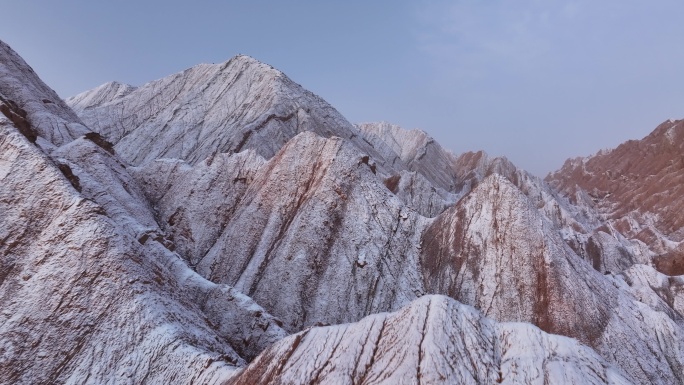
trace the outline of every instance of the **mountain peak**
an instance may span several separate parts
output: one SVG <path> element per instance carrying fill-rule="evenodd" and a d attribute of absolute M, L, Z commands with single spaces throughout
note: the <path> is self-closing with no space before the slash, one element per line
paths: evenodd
<path fill-rule="evenodd" d="M 175 74 L 151 82 L 134 89 L 125 88 L 126 93 L 118 92 L 117 83 L 110 83 L 67 100 L 71 107 L 78 111 L 85 123 L 115 145 L 117 153 L 134 166 L 160 158 L 182 159 L 194 164 L 218 153 L 234 153 L 250 148 L 266 159 L 270 158 L 290 139 L 300 132 L 311 131 L 325 137 L 336 136 L 353 140 L 358 131 L 328 103 L 291 80 L 280 71 L 247 55 L 238 55 L 227 61 L 217 64 L 200 64 Z M 361 148 L 369 146 L 357 139 Z"/>
<path fill-rule="evenodd" d="M 116 81 L 110 81 L 99 86 L 91 90 L 86 91 L 65 100 L 70 107 L 75 111 L 79 113 L 88 108 L 92 108 L 100 106 L 105 103 L 125 97 L 137 88 L 134 86 Z"/>
<path fill-rule="evenodd" d="M 221 64 L 221 66 L 224 70 L 228 69 L 233 70 L 237 67 L 243 70 L 247 70 L 259 72 L 269 73 L 275 76 L 285 76 L 285 74 L 279 70 L 270 65 L 260 61 L 257 59 L 251 56 L 243 54 L 237 54 L 230 59 Z"/>

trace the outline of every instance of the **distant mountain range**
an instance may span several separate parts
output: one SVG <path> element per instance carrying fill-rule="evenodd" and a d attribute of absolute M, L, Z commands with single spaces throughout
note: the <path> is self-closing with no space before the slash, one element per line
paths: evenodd
<path fill-rule="evenodd" d="M 351 124 L 329 104 L 272 67 L 242 55 L 220 64 L 203 64 L 139 87 L 112 82 L 62 101 L 8 45 L 0 44 L 0 384 L 583 384 L 684 384 L 684 121 L 667 121 L 645 138 L 587 158 L 573 159 L 543 180 L 502 159 L 478 151 L 454 156 L 422 130 L 405 130 L 389 123 Z"/>

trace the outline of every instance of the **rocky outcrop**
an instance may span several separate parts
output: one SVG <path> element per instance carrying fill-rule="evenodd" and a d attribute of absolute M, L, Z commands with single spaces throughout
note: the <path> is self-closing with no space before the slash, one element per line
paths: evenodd
<path fill-rule="evenodd" d="M 681 325 L 684 324 L 684 276 L 668 276 L 661 273 L 649 266 L 639 264 L 634 266 L 619 275 L 623 281 L 629 286 L 628 290 L 633 293 L 638 300 L 646 304 L 652 308 L 667 314 Z"/>
<path fill-rule="evenodd" d="M 262 354 L 235 378 L 225 384 L 257 384 L 261 385 L 305 383 L 310 384 L 394 384 L 401 383 L 424 384 L 562 384 L 631 384 L 631 380 L 617 368 L 613 367 L 590 349 L 569 338 L 547 334 L 532 325 L 516 323 L 497 323 L 470 307 L 443 296 L 426 296 L 416 300 L 396 313 L 372 315 L 356 323 L 322 328 L 312 328 L 284 339 Z"/>
<path fill-rule="evenodd" d="M 176 251 L 194 266 L 205 256 L 221 235 L 237 209 L 247 188 L 252 183 L 256 172 L 266 162 L 251 149 L 234 155 L 218 154 L 192 166 L 181 160 L 162 159 L 151 162 L 142 167 L 128 167 L 130 171 L 139 183 L 147 199 L 151 203 L 157 221 L 168 239 L 174 246 Z"/>
<path fill-rule="evenodd" d="M 388 189 L 394 194 L 407 206 L 415 210 L 420 214 L 426 217 L 432 218 L 437 216 L 447 208 L 455 203 L 460 198 L 459 194 L 450 193 L 440 188 L 433 185 L 421 174 L 416 172 L 403 170 L 399 173 L 386 178 L 382 181 Z"/>
<path fill-rule="evenodd" d="M 419 130 L 405 130 L 401 127 L 384 122 L 364 123 L 357 125 L 365 140 L 371 144 L 378 152 L 384 162 L 390 165 L 398 171 L 405 169 L 420 174 L 435 187 L 450 192 L 455 192 L 457 178 L 453 169 L 454 155 L 440 146 L 435 140 L 424 132 Z"/>
<path fill-rule="evenodd" d="M 231 345 L 242 330 L 229 326 L 217 331 L 212 325 L 230 324 L 233 318 L 241 319 L 242 328 L 257 316 L 255 303 L 233 304 L 228 287 L 222 288 L 199 277 L 162 248 L 154 244 L 144 246 L 129 237 L 116 222 L 108 217 L 103 207 L 81 196 L 57 168 L 3 121 L 0 144 L 4 167 L 0 197 L 2 274 L 0 289 L 1 314 L 0 340 L 2 384 L 29 383 L 33 384 L 75 382 L 108 383 L 127 377 L 132 382 L 176 380 L 180 383 L 225 376 L 244 360 Z M 267 345 L 282 336 L 274 324 L 271 331 L 253 330 L 255 342 Z M 234 313 L 221 313 L 218 308 L 233 308 Z M 272 324 L 273 320 L 267 316 L 263 320 L 264 325 Z"/>
<path fill-rule="evenodd" d="M 573 251 L 588 262 L 599 272 L 619 272 L 637 263 L 649 263 L 653 253 L 641 242 L 627 238 L 615 229 L 590 205 L 572 203 L 564 196 L 555 191 L 541 179 L 517 167 L 504 157 L 492 158 L 482 151 L 462 154 L 455 162 L 461 194 L 465 194 L 475 188 L 486 178 L 493 175 L 498 175 L 506 179 L 528 198 L 537 211 L 552 224 L 556 231 Z"/>
<path fill-rule="evenodd" d="M 90 131 L 82 123 L 76 114 L 60 99 L 56 93 L 41 81 L 30 66 L 6 44 L 0 41 L 0 83 L 2 87 L 0 91 L 0 112 L 13 123 L 18 130 L 32 142 L 36 142 L 43 147 L 49 148 L 55 145 L 62 145 Z"/>

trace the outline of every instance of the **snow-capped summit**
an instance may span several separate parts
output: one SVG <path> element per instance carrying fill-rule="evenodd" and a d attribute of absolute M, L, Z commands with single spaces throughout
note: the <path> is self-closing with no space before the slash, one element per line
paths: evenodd
<path fill-rule="evenodd" d="M 111 81 L 95 88 L 72 97 L 65 99 L 66 103 L 77 113 L 82 114 L 86 109 L 98 107 L 105 103 L 111 102 L 127 95 L 134 91 L 137 87 L 115 81 Z"/>
<path fill-rule="evenodd" d="M 220 64 L 201 64 L 181 72 L 146 84 L 135 89 L 125 89 L 125 96 L 111 83 L 67 100 L 80 114 L 85 123 L 114 144 L 117 152 L 130 163 L 136 165 L 160 158 L 175 158 L 185 160 L 193 164 L 218 153 L 234 153 L 250 148 L 268 160 L 290 139 L 300 132 L 311 131 L 326 137 L 337 136 L 352 140 L 356 135 L 356 129 L 327 103 L 291 80 L 281 72 L 248 56 L 240 55 Z"/>

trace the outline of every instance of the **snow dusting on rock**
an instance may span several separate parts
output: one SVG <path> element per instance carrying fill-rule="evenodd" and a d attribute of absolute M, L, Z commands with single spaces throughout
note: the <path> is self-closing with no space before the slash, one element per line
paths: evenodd
<path fill-rule="evenodd" d="M 544 181 L 502 159 L 478 151 L 455 156 L 423 132 L 384 123 L 351 124 L 330 105 L 268 65 L 241 54 L 221 64 L 203 64 L 138 87 L 111 82 L 62 102 L 12 49 L 0 41 L 0 384 L 136 384 L 140 383 L 229 384 L 684 384 L 684 242 L 680 211 L 682 121 L 667 121 L 647 138 L 589 158 L 572 160 Z"/>

